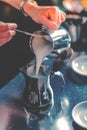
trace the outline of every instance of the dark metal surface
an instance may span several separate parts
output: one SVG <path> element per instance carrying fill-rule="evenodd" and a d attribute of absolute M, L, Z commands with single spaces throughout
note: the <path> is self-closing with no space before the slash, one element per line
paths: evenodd
<path fill-rule="evenodd" d="M 60 94 L 61 79 L 57 77 L 53 76 L 51 80 L 51 84 L 54 94 L 54 106 L 52 110 L 49 115 L 44 118 L 40 119 L 37 119 L 32 121 L 32 117 L 31 120 L 27 120 L 29 119 L 24 108 L 23 102 L 22 98 L 25 85 L 25 81 L 24 76 L 20 73 L 12 80 L 5 86 L 0 90 L 0 130 L 84 130 L 84 129 L 80 127 L 73 121 L 72 116 L 72 110 L 75 105 L 81 101 L 87 100 L 87 84 L 80 85 L 80 84 L 74 82 L 71 77 L 70 72 L 70 68 L 68 65 L 61 69 L 62 73 L 63 72 L 65 79 L 65 87 L 60 99 L 59 100 Z"/>

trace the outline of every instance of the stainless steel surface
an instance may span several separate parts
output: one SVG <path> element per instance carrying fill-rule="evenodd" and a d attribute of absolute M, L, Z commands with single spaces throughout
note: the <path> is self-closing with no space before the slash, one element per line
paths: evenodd
<path fill-rule="evenodd" d="M 84 56 L 80 56 L 76 58 L 72 61 L 72 67 L 73 71 L 74 71 L 78 74 L 84 76 L 86 76 L 87 78 L 87 55 L 82 55 Z"/>
<path fill-rule="evenodd" d="M 83 128 L 87 129 L 87 100 L 85 101 L 83 101 L 74 106 L 73 110 L 72 111 L 72 116 L 74 120 L 77 124 Z"/>
<path fill-rule="evenodd" d="M 33 61 L 33 65 L 29 64 L 31 65 L 27 64 L 28 65 L 24 66 L 20 69 L 23 73 L 25 77 L 26 83 L 26 85 L 24 95 L 24 102 L 26 111 L 30 112 L 34 114 L 38 117 L 41 116 L 45 116 L 49 114 L 49 113 L 52 109 L 54 105 L 54 94 L 50 84 L 50 78 L 55 75 L 61 78 L 62 85 L 60 86 L 61 90 L 59 95 L 58 95 L 60 99 L 61 92 L 62 94 L 64 87 L 64 78 L 61 72 L 59 72 L 59 71 L 55 73 L 50 75 L 51 68 L 50 71 L 46 70 L 48 69 L 46 63 L 45 65 L 41 65 L 39 72 L 39 74 L 37 75 L 35 75 L 35 65 Z M 48 71 L 48 73 L 46 72 Z M 49 63 L 49 60 L 48 61 Z"/>

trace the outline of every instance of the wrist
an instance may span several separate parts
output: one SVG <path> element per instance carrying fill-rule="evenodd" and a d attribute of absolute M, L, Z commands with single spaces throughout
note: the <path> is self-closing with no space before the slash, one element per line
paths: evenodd
<path fill-rule="evenodd" d="M 31 16 L 31 12 L 36 8 L 37 4 L 35 1 L 31 0 L 25 0 L 22 4 L 21 8 L 22 6 L 22 8 L 19 9 L 24 13 L 25 16 Z"/>

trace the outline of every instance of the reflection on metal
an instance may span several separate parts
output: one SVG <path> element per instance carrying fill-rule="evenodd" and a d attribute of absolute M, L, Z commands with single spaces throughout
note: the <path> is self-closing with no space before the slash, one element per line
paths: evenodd
<path fill-rule="evenodd" d="M 67 119 L 64 117 L 59 118 L 56 122 L 57 128 L 59 130 L 66 130 L 64 129 L 69 130 L 70 130 Z"/>

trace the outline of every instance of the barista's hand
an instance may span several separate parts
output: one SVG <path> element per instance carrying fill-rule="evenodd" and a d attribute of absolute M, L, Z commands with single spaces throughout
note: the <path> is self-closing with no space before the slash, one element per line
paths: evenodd
<path fill-rule="evenodd" d="M 65 19 L 66 14 L 59 9 L 58 7 L 54 6 L 39 6 L 29 2 L 26 2 L 24 6 L 24 10 L 27 15 L 31 17 L 34 21 L 40 24 L 44 25 L 50 29 L 57 29 L 58 27 Z"/>
<path fill-rule="evenodd" d="M 1 46 L 11 40 L 14 35 L 16 34 L 15 30 L 17 27 L 18 26 L 14 23 L 5 23 L 0 21 L 0 46 Z"/>

